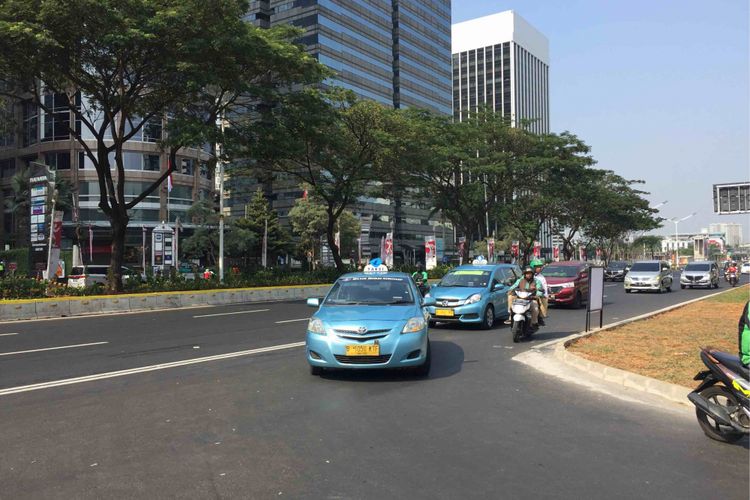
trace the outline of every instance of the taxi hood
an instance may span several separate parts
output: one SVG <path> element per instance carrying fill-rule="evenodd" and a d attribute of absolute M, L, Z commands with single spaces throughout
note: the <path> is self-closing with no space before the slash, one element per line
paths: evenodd
<path fill-rule="evenodd" d="M 486 290 L 486 287 L 447 287 L 437 286 L 429 290 L 430 296 L 438 300 L 451 299 L 464 300 L 474 294 L 481 293 Z"/>
<path fill-rule="evenodd" d="M 364 321 L 393 322 L 406 320 L 414 316 L 414 304 L 407 304 L 403 305 L 364 305 L 360 306 L 348 305 L 323 305 L 316 314 L 315 316 L 325 322 L 355 322 Z"/>

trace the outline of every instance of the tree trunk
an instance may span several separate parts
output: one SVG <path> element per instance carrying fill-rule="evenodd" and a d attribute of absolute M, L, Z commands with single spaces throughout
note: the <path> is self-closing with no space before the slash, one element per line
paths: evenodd
<path fill-rule="evenodd" d="M 118 213 L 114 210 L 110 220 L 112 231 L 112 238 L 110 267 L 108 279 L 108 291 L 119 292 L 123 291 L 122 278 L 122 267 L 124 258 L 125 240 L 129 218 L 126 213 Z"/>
<path fill-rule="evenodd" d="M 344 265 L 340 255 L 340 251 L 335 242 L 335 232 L 336 218 L 330 207 L 327 210 L 328 218 L 326 232 L 327 242 L 337 269 L 340 273 L 345 271 Z"/>

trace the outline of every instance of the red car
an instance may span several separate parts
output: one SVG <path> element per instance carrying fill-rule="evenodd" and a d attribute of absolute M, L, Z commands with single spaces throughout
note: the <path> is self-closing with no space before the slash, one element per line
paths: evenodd
<path fill-rule="evenodd" d="M 575 308 L 580 308 L 588 296 L 588 274 L 590 265 L 586 262 L 580 261 L 564 261 L 562 262 L 552 262 L 543 268 L 542 273 L 546 280 L 549 288 L 550 295 L 548 301 L 550 305 L 569 305 Z"/>

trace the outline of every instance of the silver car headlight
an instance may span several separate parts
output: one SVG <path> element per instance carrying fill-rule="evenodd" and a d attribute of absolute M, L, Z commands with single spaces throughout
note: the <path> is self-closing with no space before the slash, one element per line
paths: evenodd
<path fill-rule="evenodd" d="M 326 333 L 322 320 L 315 318 L 310 318 L 308 325 L 307 330 L 311 333 L 322 335 L 325 335 Z"/>
<path fill-rule="evenodd" d="M 658 283 L 660 281 L 661 277 L 659 276 L 654 276 L 648 281 L 651 283 Z"/>
<path fill-rule="evenodd" d="M 424 329 L 426 324 L 424 316 L 417 316 L 409 319 L 403 329 L 401 333 L 416 333 L 420 332 Z"/>
<path fill-rule="evenodd" d="M 478 294 L 474 294 L 468 298 L 465 302 L 466 305 L 477 303 L 481 301 L 481 294 L 477 293 Z"/>

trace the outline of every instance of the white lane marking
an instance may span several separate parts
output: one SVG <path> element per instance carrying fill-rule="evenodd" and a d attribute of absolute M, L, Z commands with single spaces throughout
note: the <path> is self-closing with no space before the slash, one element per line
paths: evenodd
<path fill-rule="evenodd" d="M 275 324 L 280 324 L 287 323 L 304 321 L 308 321 L 310 319 L 308 318 L 301 318 L 299 319 L 294 319 L 288 320 L 276 321 Z"/>
<path fill-rule="evenodd" d="M 4 334 L 0 334 L 0 337 L 5 336 L 11 336 L 18 335 L 18 333 L 2 333 Z"/>
<path fill-rule="evenodd" d="M 194 315 L 193 318 L 201 318 L 212 317 L 232 315 L 244 314 L 261 312 L 265 312 L 271 309 L 259 309 L 257 310 L 237 311 L 233 312 L 219 313 L 199 315 Z"/>
<path fill-rule="evenodd" d="M 109 342 L 104 341 L 102 342 L 97 342 L 81 344 L 61 346 L 28 350 L 11 352 L 4 353 L 0 353 L 0 356 L 7 356 L 19 354 L 39 352 L 55 350 L 83 347 L 97 345 L 108 344 Z"/>
<path fill-rule="evenodd" d="M 78 377 L 3 389 L 0 389 L 0 396 L 81 383 L 161 370 L 189 365 L 234 358 L 256 354 L 305 346 L 305 341 L 266 347 L 234 352 L 154 365 L 146 366 L 123 370 Z"/>
<path fill-rule="evenodd" d="M 610 287 L 621 286 L 623 285 L 613 284 L 607 284 L 609 285 L 605 285 L 605 287 Z"/>

